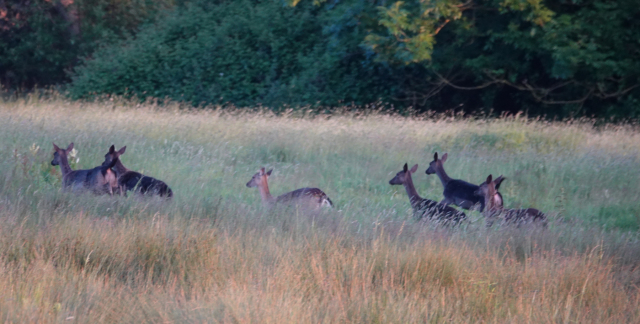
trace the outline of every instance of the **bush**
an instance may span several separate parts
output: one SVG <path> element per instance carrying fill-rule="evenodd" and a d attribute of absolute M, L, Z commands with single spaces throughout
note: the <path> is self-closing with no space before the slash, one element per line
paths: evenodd
<path fill-rule="evenodd" d="M 201 2 L 178 9 L 160 21 L 144 26 L 137 35 L 115 45 L 102 48 L 75 70 L 69 90 L 72 97 L 79 98 L 99 94 L 114 94 L 141 97 L 166 97 L 195 104 L 229 102 L 240 106 L 261 104 L 271 106 L 317 104 L 330 105 L 345 101 L 364 105 L 380 98 L 388 99 L 394 88 L 388 81 L 388 69 L 368 57 L 358 41 L 364 37 L 358 29 L 353 13 L 335 14 L 311 4 L 302 4 L 294 8 L 287 7 L 280 1 L 262 1 L 238 0 L 215 3 Z"/>

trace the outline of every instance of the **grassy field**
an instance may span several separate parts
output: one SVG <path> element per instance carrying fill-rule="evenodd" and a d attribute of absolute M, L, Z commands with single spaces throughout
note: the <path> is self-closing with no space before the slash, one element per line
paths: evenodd
<path fill-rule="evenodd" d="M 378 113 L 366 114 L 344 111 L 329 115 L 208 110 L 192 111 L 172 106 L 161 108 L 151 104 L 133 105 L 123 102 L 88 103 L 29 99 L 0 102 L 0 292 L 0 322 L 128 322 L 168 322 L 301 323 L 334 322 L 393 323 L 485 322 L 640 323 L 640 202 L 640 130 L 634 126 L 593 127 L 589 122 L 542 122 L 524 118 L 466 119 L 440 116 L 406 118 Z M 450 176 L 479 184 L 489 174 L 507 176 L 501 188 L 507 207 L 535 207 L 546 212 L 551 220 L 548 229 L 485 228 L 481 214 L 469 212 L 471 222 L 453 230 L 413 221 L 405 189 L 387 184 L 404 163 L 420 165 L 413 179 L 421 196 L 436 200 L 442 199 L 442 187 L 436 176 L 424 173 L 435 152 L 449 152 L 445 167 Z M 101 164 L 110 144 L 128 149 L 121 159 L 127 167 L 164 180 L 175 192 L 172 201 L 72 194 L 61 191 L 60 170 L 51 166 L 52 141 L 64 148 L 73 141 L 78 153 L 74 168 L 90 168 Z M 311 217 L 292 210 L 263 211 L 257 189 L 244 186 L 260 166 L 274 169 L 269 185 L 274 196 L 304 186 L 320 187 L 335 203 L 335 209 Z"/>

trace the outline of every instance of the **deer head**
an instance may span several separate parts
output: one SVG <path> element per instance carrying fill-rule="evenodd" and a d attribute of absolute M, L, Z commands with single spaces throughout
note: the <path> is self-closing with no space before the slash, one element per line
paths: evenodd
<path fill-rule="evenodd" d="M 486 181 L 482 183 L 479 187 L 474 193 L 474 195 L 482 197 L 493 197 L 496 193 L 496 182 L 492 181 L 492 175 L 489 175 L 486 180 Z M 500 177 L 496 179 L 497 182 L 500 178 L 500 182 L 505 179 Z"/>
<path fill-rule="evenodd" d="M 267 182 L 268 177 L 272 174 L 272 169 L 265 173 L 265 169 L 263 166 L 252 178 L 246 185 L 248 187 L 259 187 L 263 186 L 268 183 Z"/>
<path fill-rule="evenodd" d="M 447 161 L 448 153 L 445 153 L 442 157 L 442 159 L 438 159 L 438 155 L 437 151 L 434 155 L 434 159 L 431 163 L 430 161 L 429 168 L 424 172 L 429 175 L 431 174 L 435 174 L 437 170 L 442 169 L 443 167 L 443 163 Z"/>
<path fill-rule="evenodd" d="M 53 159 L 50 164 L 54 166 L 62 164 L 63 162 L 67 160 L 67 154 L 73 150 L 74 144 L 75 143 L 71 143 L 66 150 L 61 149 L 54 143 L 53 142 L 54 151 L 53 155 Z"/>
<path fill-rule="evenodd" d="M 410 176 L 411 173 L 415 173 L 417 171 L 418 165 L 414 165 L 409 171 L 408 166 L 406 162 L 404 166 L 403 165 L 403 170 L 397 173 L 395 177 L 389 181 L 389 184 L 394 185 L 403 185 L 407 180 Z"/>
<path fill-rule="evenodd" d="M 122 147 L 120 150 L 116 151 L 114 145 L 112 145 L 109 150 L 109 152 L 105 155 L 105 159 L 103 163 L 101 165 L 105 167 L 111 165 L 114 160 L 118 159 L 121 155 L 125 153 L 126 147 L 127 146 Z"/>

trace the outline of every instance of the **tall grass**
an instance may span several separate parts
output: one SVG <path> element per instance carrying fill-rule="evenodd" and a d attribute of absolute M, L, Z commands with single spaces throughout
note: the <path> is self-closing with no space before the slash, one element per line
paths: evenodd
<path fill-rule="evenodd" d="M 343 111 L 328 115 L 237 110 L 201 110 L 114 101 L 94 103 L 28 99 L 1 102 L 0 112 L 0 246 L 0 320 L 4 322 L 277 322 L 639 322 L 640 246 L 637 233 L 639 224 L 640 133 L 634 125 L 595 127 L 589 122 L 543 122 L 520 117 L 500 118 L 403 117 L 386 114 Z M 413 221 L 405 191 L 387 182 L 405 163 L 421 165 L 413 180 L 423 197 L 440 200 L 443 190 L 437 178 L 423 174 L 435 151 L 450 153 L 445 167 L 451 176 L 479 183 L 490 173 L 508 177 L 501 188 L 507 207 L 532 206 L 547 212 L 551 221 L 548 229 L 485 228 L 481 214 L 469 213 L 471 224 L 452 229 Z M 172 201 L 72 194 L 60 191 L 60 170 L 51 166 L 51 141 L 63 147 L 74 141 L 78 154 L 77 169 L 98 166 L 111 144 L 128 147 L 121 159 L 126 166 L 166 181 L 176 193 Z M 333 200 L 337 208 L 312 216 L 290 209 L 263 210 L 257 190 L 244 187 L 259 166 L 274 168 L 269 184 L 274 195 L 308 185 L 322 188 Z"/>

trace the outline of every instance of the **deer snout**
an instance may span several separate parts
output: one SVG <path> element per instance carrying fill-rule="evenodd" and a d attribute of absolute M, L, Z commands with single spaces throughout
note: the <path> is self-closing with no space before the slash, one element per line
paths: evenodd
<path fill-rule="evenodd" d="M 424 172 L 428 175 L 430 175 L 436 173 L 433 169 L 434 168 L 430 167 Z"/>

